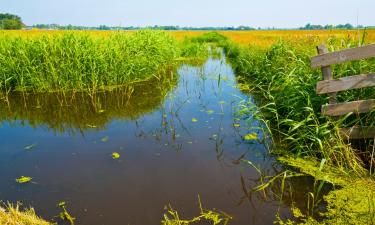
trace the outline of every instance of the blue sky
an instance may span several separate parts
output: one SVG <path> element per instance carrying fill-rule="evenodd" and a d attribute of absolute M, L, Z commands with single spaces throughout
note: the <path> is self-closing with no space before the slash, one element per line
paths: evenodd
<path fill-rule="evenodd" d="M 231 26 L 246 25 L 256 27 L 299 27 L 309 22 L 315 24 L 331 24 L 348 23 L 357 24 L 357 14 L 360 25 L 375 25 L 375 0 L 312 0 L 308 1 L 300 0 L 195 0 L 138 0 L 134 1 L 124 0 L 0 0 L 0 12 L 7 12 L 20 15 L 27 25 L 42 23 L 51 23 L 95 26 L 103 24 L 113 26 L 138 26 L 161 25 L 196 26 Z"/>

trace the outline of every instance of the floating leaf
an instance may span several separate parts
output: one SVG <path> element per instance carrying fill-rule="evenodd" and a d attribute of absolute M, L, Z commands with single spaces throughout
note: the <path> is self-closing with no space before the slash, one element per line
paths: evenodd
<path fill-rule="evenodd" d="M 213 114 L 215 112 L 212 110 L 207 110 L 207 114 Z"/>
<path fill-rule="evenodd" d="M 102 140 L 100 141 L 104 142 L 108 142 L 109 138 L 109 136 L 106 136 L 100 139 Z"/>
<path fill-rule="evenodd" d="M 25 150 L 31 150 L 37 146 L 37 143 L 35 143 L 24 147 Z"/>
<path fill-rule="evenodd" d="M 113 152 L 112 154 L 112 158 L 115 159 L 116 159 L 120 158 L 120 154 L 117 152 Z"/>
<path fill-rule="evenodd" d="M 236 123 L 232 125 L 235 127 L 240 127 L 240 124 Z"/>
<path fill-rule="evenodd" d="M 195 118 L 192 118 L 192 122 L 195 123 L 199 121 Z"/>
<path fill-rule="evenodd" d="M 18 178 L 17 177 L 16 182 L 21 184 L 31 182 L 32 178 L 30 177 L 22 176 Z"/>
<path fill-rule="evenodd" d="M 251 133 L 249 134 L 248 134 L 244 136 L 244 140 L 256 140 L 258 137 L 256 133 Z"/>
<path fill-rule="evenodd" d="M 220 106 L 221 105 L 225 104 L 225 101 L 219 101 Z"/>

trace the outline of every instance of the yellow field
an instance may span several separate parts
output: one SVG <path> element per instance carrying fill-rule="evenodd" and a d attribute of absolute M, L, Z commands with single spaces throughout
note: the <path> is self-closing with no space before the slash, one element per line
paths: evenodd
<path fill-rule="evenodd" d="M 304 30 L 257 30 L 253 31 L 220 31 L 220 33 L 230 38 L 234 41 L 242 45 L 249 45 L 263 47 L 267 47 L 281 39 L 289 41 L 294 41 L 300 43 L 312 44 L 324 42 L 328 39 L 332 37 L 358 40 L 362 37 L 363 31 L 353 30 L 316 30 L 312 31 Z M 58 34 L 66 31 L 27 30 L 23 30 L 21 31 L 0 31 L 0 35 L 7 34 L 18 36 L 26 36 L 31 37 L 46 34 Z M 209 31 L 167 31 L 179 40 L 189 37 L 198 36 Z M 111 33 L 117 31 L 76 31 L 74 32 L 87 33 L 104 37 Z M 375 29 L 366 31 L 366 43 L 375 43 Z M 135 31 L 123 31 L 131 33 Z"/>
<path fill-rule="evenodd" d="M 315 31 L 295 30 L 278 30 L 274 31 L 252 31 L 220 32 L 227 36 L 236 42 L 245 45 L 253 45 L 266 47 L 274 43 L 280 39 L 290 41 L 314 43 L 323 42 L 332 37 L 348 39 L 354 39 L 358 40 L 362 37 L 363 31 L 351 30 L 319 30 Z M 366 37 L 366 42 L 371 43 L 375 42 L 375 30 L 368 30 Z"/>

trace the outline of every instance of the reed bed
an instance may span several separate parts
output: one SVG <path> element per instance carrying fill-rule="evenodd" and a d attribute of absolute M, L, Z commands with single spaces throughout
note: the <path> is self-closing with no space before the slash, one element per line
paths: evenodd
<path fill-rule="evenodd" d="M 83 32 L 56 32 L 32 36 L 24 35 L 17 35 L 17 33 L 5 33 L 0 36 L 0 90 L 40 91 L 63 90 L 95 90 L 115 85 L 121 85 L 142 80 L 161 75 L 164 71 L 179 55 L 179 47 L 177 41 L 167 33 L 160 31 L 149 31 L 145 30 L 131 33 L 119 32 L 111 32 L 108 36 L 92 35 Z"/>
<path fill-rule="evenodd" d="M 229 41 L 224 47 L 234 66 L 240 81 L 248 85 L 252 91 L 258 98 L 260 108 L 262 112 L 261 117 L 268 124 L 274 140 L 275 146 L 274 152 L 283 155 L 292 155 L 296 157 L 312 157 L 319 161 L 324 160 L 346 171 L 350 170 L 362 175 L 371 173 L 369 166 L 374 159 L 371 156 L 369 149 L 362 149 L 363 145 L 356 146 L 346 142 L 339 135 L 339 127 L 358 125 L 374 125 L 374 113 L 358 116 L 350 115 L 338 120 L 322 116 L 320 107 L 328 102 L 327 96 L 316 94 L 316 83 L 322 79 L 321 70 L 314 70 L 310 68 L 310 58 L 317 54 L 315 48 L 317 41 L 310 41 L 305 39 L 292 41 L 286 39 L 278 42 L 265 49 L 260 49 L 256 47 L 244 47 Z M 371 72 L 375 72 L 375 59 L 370 59 L 334 66 L 334 77 L 338 77 Z M 331 37 L 325 41 L 331 51 L 353 47 L 363 44 L 365 39 L 348 36 L 344 38 Z M 361 99 L 375 98 L 375 88 L 361 90 L 344 92 L 339 94 L 338 99 L 343 102 Z M 375 40 L 366 39 L 369 44 Z M 371 146 L 371 141 L 365 144 Z"/>

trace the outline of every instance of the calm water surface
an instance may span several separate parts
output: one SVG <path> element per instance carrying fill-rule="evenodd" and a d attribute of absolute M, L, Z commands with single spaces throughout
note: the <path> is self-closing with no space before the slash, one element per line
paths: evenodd
<path fill-rule="evenodd" d="M 197 201 L 200 194 L 204 208 L 221 210 L 234 217 L 230 224 L 240 225 L 259 224 L 273 224 L 277 210 L 284 216 L 289 217 L 288 204 L 256 194 L 249 199 L 244 193 L 244 184 L 249 189 L 259 177 L 258 172 L 238 159 L 247 159 L 259 166 L 267 174 L 275 174 L 279 166 L 268 156 L 266 147 L 258 141 L 244 141 L 243 136 L 257 131 L 258 139 L 264 139 L 257 120 L 237 113 L 241 108 L 237 106 L 252 99 L 238 90 L 233 71 L 225 59 L 211 59 L 199 66 L 183 65 L 173 74 L 162 80 L 156 80 L 92 95 L 79 93 L 71 94 L 29 94 L 15 93 L 10 96 L 8 104 L 2 99 L 0 113 L 0 200 L 15 202 L 20 201 L 26 206 L 32 205 L 42 217 L 57 221 L 56 215 L 61 211 L 56 205 L 60 201 L 66 201 L 69 212 L 76 218 L 77 224 L 109 224 L 154 225 L 159 224 L 165 211 L 164 207 L 169 204 L 185 218 L 197 215 L 199 211 Z M 21 176 L 31 176 L 36 183 L 17 184 L 14 179 Z M 121 157 L 115 160 L 111 158 L 112 151 L 120 153 Z M 242 124 L 238 128 L 233 124 Z"/>

